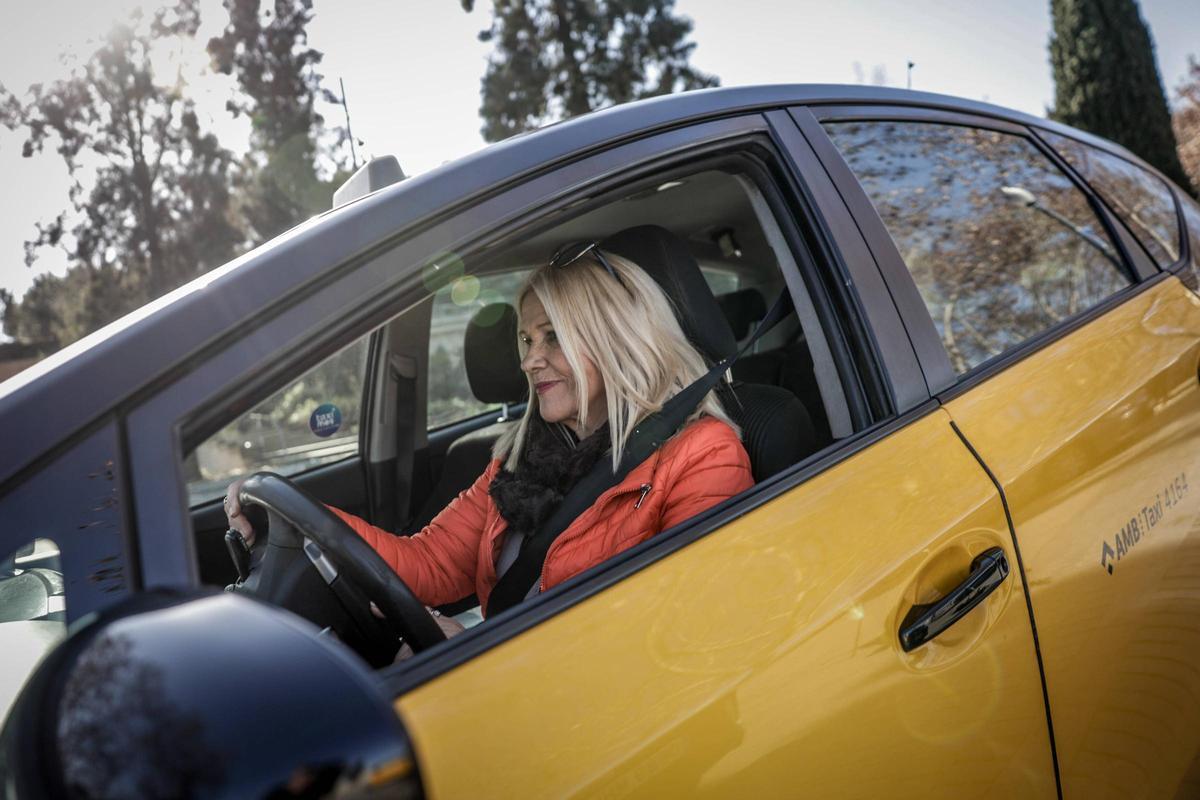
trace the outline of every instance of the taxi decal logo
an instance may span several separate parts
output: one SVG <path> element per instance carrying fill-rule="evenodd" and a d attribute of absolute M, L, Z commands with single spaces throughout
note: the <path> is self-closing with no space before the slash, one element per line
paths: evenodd
<path fill-rule="evenodd" d="M 330 436 L 340 428 L 342 421 L 342 416 L 339 408 L 335 405 L 327 403 L 316 408 L 310 418 L 310 428 L 316 436 L 324 438 Z"/>
<path fill-rule="evenodd" d="M 1179 505 L 1188 490 L 1186 474 L 1181 473 L 1166 484 L 1165 489 L 1157 493 L 1154 500 L 1142 506 L 1112 539 L 1112 543 L 1107 539 L 1102 542 L 1100 564 L 1111 576 L 1114 571 L 1114 565 L 1124 557 L 1147 535 L 1158 525 L 1167 511 Z"/>

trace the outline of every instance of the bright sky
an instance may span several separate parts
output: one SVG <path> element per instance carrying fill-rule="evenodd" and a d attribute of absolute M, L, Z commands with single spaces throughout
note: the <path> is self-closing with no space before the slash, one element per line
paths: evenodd
<path fill-rule="evenodd" d="M 821 0 L 677 0 L 677 12 L 693 18 L 694 65 L 720 77 L 723 85 L 802 82 L 856 83 L 884 70 L 888 85 L 905 86 L 905 62 L 914 61 L 913 88 L 984 100 L 1040 115 L 1054 98 L 1047 51 L 1050 24 L 1047 0 L 1008 0 L 1002 4 L 956 0 L 848 0 L 839 4 Z M 483 146 L 478 115 L 480 82 L 489 48 L 475 37 L 488 24 L 491 2 L 478 0 L 473 14 L 464 14 L 457 0 L 316 0 L 309 42 L 326 55 L 321 70 L 334 91 L 339 77 L 345 81 L 355 137 L 365 142 L 365 155 L 395 154 L 408 174 L 418 173 Z M 0 32 L 0 82 L 20 94 L 31 82 L 48 82 L 66 74 L 57 54 L 66 52 L 85 60 L 112 21 L 139 3 L 134 0 L 39 0 L 7 15 Z M 24 266 L 22 242 L 34 235 L 36 222 L 48 220 L 67 205 L 66 169 L 53 151 L 27 160 L 20 157 L 22 138 L 0 128 L 0 171 L 8 188 L 0 198 L 0 286 L 21 295 L 39 271 L 66 269 L 65 257 L 46 251 L 32 269 Z M 1141 0 L 1142 11 L 1156 43 L 1160 70 L 1169 95 L 1186 73 L 1188 53 L 1200 56 L 1200 4 L 1193 0 Z M 227 147 L 244 149 L 247 125 L 229 119 L 222 107 L 232 87 L 226 78 L 201 75 L 206 61 L 202 44 L 225 23 L 219 0 L 202 0 L 203 27 L 194 53 L 182 55 L 184 73 L 193 75 L 191 92 Z M 330 122 L 342 123 L 340 108 L 325 111 Z"/>

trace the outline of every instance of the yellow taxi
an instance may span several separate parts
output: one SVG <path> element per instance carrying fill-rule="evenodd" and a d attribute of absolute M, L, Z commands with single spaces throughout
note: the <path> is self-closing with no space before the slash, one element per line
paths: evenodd
<path fill-rule="evenodd" d="M 714 797 L 1191 797 L 1200 787 L 1200 205 L 1120 146 L 1047 121 L 970 100 L 879 88 L 796 85 L 708 90 L 614 107 L 511 140 L 407 180 L 393 159 L 372 161 L 337 195 L 335 208 L 0 385 L 0 555 L 0 640 L 9 669 L 0 687 L 0 770 L 7 796 L 144 796 Z M 444 609 L 468 630 L 395 663 L 359 630 L 375 623 L 347 610 L 348 596 L 387 602 L 398 590 L 349 546 L 327 545 L 319 503 L 349 510 L 402 536 L 416 532 L 484 470 L 492 444 L 523 410 L 526 384 L 515 366 L 512 301 L 526 273 L 564 243 L 584 239 L 634 255 L 672 296 L 687 334 L 713 364 L 752 341 L 730 378 L 756 485 L 712 509 L 486 621 L 469 598 Z M 292 568 L 254 602 L 222 587 L 246 583 L 258 563 L 228 544 L 221 500 L 231 479 L 262 470 L 257 498 L 275 530 L 295 528 Z M 760 335 L 755 331 L 779 296 L 791 312 Z"/>

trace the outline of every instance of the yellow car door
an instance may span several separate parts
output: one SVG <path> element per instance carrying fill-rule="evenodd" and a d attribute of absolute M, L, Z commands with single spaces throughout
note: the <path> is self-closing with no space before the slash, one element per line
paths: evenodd
<path fill-rule="evenodd" d="M 1163 182 L 1117 152 L 1096 148 L 1078 165 L 1107 163 L 1107 173 L 1086 176 L 1118 215 L 1129 212 L 1125 230 L 1115 218 L 1097 216 L 1098 204 L 1055 158 L 1059 152 L 1076 162 L 1057 134 L 1044 135 L 1059 151 L 1051 153 L 1029 132 L 961 118 L 842 119 L 830 112 L 824 127 L 869 196 L 925 304 L 925 323 L 941 341 L 948 389 L 942 395 L 945 411 L 1000 484 L 1011 513 L 1035 621 L 1064 796 L 1071 798 L 1184 797 L 1200 794 L 1200 463 L 1200 300 L 1169 273 L 1147 274 L 1148 255 L 1167 267 L 1180 258 L 1180 236 L 1171 194 Z"/>
<path fill-rule="evenodd" d="M 729 521 L 634 574 L 400 697 L 396 707 L 413 739 L 425 787 L 431 797 L 949 797 L 1054 797 L 1055 781 L 1039 675 L 1021 581 L 1016 569 L 976 608 L 942 635 L 906 654 L 897 634 L 911 607 L 938 599 L 967 576 L 972 560 L 992 547 L 1015 559 L 1002 504 L 992 482 L 956 436 L 944 411 L 930 408 L 899 430 L 880 432 L 875 442 L 744 514 L 728 513 Z"/>

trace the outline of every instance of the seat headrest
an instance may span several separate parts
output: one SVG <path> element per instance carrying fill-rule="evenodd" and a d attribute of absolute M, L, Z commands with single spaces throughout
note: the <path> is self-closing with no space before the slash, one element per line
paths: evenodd
<path fill-rule="evenodd" d="M 736 339 L 740 341 L 749 334 L 753 325 L 766 316 L 767 311 L 766 302 L 761 292 L 753 288 L 747 288 L 718 296 L 717 301 Z"/>
<path fill-rule="evenodd" d="M 737 341 L 716 300 L 704 278 L 697 262 L 680 239 L 662 227 L 654 225 L 643 225 L 622 230 L 601 242 L 602 249 L 615 253 L 634 262 L 649 274 L 664 290 L 675 306 L 684 333 L 703 355 L 715 363 L 736 353 Z"/>
<path fill-rule="evenodd" d="M 521 360 L 517 343 L 518 320 L 516 312 L 511 305 L 502 302 L 485 305 L 473 314 L 467 325 L 464 337 L 464 361 L 471 392 L 479 401 L 490 404 L 518 403 L 526 398 L 528 383 L 520 367 Z"/>

